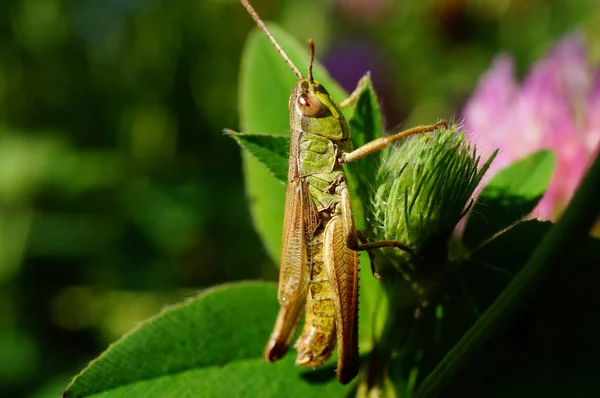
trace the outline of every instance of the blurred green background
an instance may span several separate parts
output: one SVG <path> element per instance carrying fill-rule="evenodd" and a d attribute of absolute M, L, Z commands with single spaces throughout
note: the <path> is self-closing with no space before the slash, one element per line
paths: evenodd
<path fill-rule="evenodd" d="M 244 40 L 254 23 L 236 0 L 2 0 L 0 16 L 0 396 L 57 396 L 74 374 L 128 329 L 169 303 L 176 302 L 203 288 L 228 281 L 258 278 L 275 279 L 277 270 L 254 233 L 243 185 L 239 148 L 221 129 L 237 127 L 237 76 Z M 390 0 L 254 0 L 254 6 L 265 20 L 274 20 L 303 41 L 312 36 L 317 46 L 317 55 L 348 90 L 368 68 L 372 70 L 390 127 L 459 116 L 461 107 L 498 50 L 514 53 L 521 74 L 563 34 L 580 29 L 586 36 L 592 56 L 600 59 L 600 10 L 597 1 L 471 0 L 394 1 Z"/>

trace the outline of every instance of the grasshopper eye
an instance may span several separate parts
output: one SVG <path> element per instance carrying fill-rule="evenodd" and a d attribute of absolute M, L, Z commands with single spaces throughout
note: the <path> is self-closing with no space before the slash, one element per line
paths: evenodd
<path fill-rule="evenodd" d="M 313 117 L 319 117 L 325 112 L 326 108 L 324 104 L 318 99 L 314 96 L 306 94 L 301 94 L 298 98 L 298 107 L 300 111 L 304 116 Z"/>

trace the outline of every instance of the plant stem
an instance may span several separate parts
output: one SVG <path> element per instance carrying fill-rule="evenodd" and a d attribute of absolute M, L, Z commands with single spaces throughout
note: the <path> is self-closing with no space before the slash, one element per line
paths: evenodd
<path fill-rule="evenodd" d="M 559 222 L 550 230 L 534 251 L 528 262 L 489 308 L 468 331 L 422 383 L 416 395 L 420 398 L 428 398 L 440 396 L 448 396 L 446 389 L 485 349 L 493 340 L 509 326 L 511 322 L 524 307 L 524 304 L 538 292 L 542 284 L 553 271 L 570 263 L 569 259 L 588 235 L 591 228 L 600 214 L 600 151 Z"/>
<path fill-rule="evenodd" d="M 394 275 L 390 273 L 383 281 L 385 291 L 388 296 L 385 321 L 382 329 L 373 347 L 367 369 L 367 391 L 374 393 L 377 391 L 385 390 L 386 381 L 389 377 L 390 366 L 393 361 L 394 354 L 401 345 L 401 342 L 406 339 L 411 329 L 414 317 L 414 309 L 410 306 L 402 307 L 398 307 L 397 303 L 402 303 L 406 302 L 406 297 L 402 295 L 398 298 L 399 292 L 405 292 L 408 288 L 399 289 L 399 285 L 404 279 L 398 275 Z"/>

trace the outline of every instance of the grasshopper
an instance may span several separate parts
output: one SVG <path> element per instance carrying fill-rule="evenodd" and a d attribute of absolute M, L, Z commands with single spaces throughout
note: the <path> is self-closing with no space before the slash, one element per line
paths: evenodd
<path fill-rule="evenodd" d="M 409 248 L 397 241 L 383 241 L 371 242 L 355 228 L 348 186 L 342 165 L 378 151 L 395 142 L 411 135 L 430 132 L 447 125 L 444 120 L 432 125 L 417 127 L 374 140 L 354 150 L 350 140 L 350 131 L 341 109 L 354 103 L 358 98 L 364 86 L 364 77 L 348 98 L 337 105 L 323 85 L 313 79 L 314 43 L 308 39 L 310 56 L 307 79 L 303 76 L 272 35 L 248 0 L 240 0 L 261 30 L 299 79 L 289 98 L 290 138 L 288 177 L 282 241 L 278 297 L 280 308 L 272 334 L 264 350 L 264 357 L 267 362 L 273 362 L 283 357 L 290 344 L 302 315 L 306 313 L 304 327 L 295 345 L 298 365 L 311 368 L 319 367 L 331 356 L 337 340 L 338 346 L 337 379 L 342 385 L 350 382 L 358 372 L 358 251 L 367 250 L 372 257 L 371 250 L 383 247 L 395 247 L 412 253 Z M 376 275 L 371 261 L 372 272 Z"/>

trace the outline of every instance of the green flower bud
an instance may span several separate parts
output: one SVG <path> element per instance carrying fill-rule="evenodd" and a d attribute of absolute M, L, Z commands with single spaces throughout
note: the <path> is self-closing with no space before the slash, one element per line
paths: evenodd
<path fill-rule="evenodd" d="M 454 125 L 447 130 L 425 135 L 414 136 L 406 140 L 402 145 L 392 148 L 384 159 L 377 174 L 376 189 L 372 201 L 370 223 L 372 237 L 378 240 L 395 240 L 411 248 L 415 253 L 411 254 L 397 249 L 382 249 L 383 264 L 390 264 L 404 274 L 405 279 L 414 280 L 415 272 L 421 273 L 436 269 L 446 264 L 448 256 L 448 242 L 452 232 L 463 215 L 480 180 L 494 158 L 495 152 L 481 167 L 476 148 L 465 137 L 465 132 L 458 132 L 460 126 Z"/>

